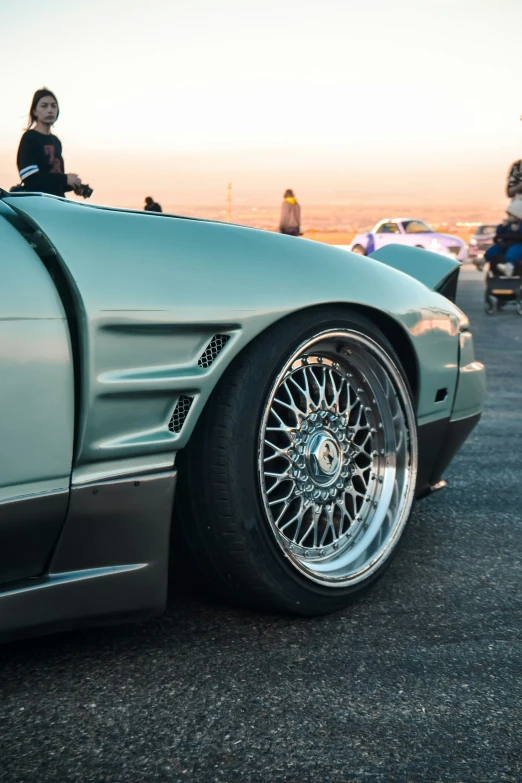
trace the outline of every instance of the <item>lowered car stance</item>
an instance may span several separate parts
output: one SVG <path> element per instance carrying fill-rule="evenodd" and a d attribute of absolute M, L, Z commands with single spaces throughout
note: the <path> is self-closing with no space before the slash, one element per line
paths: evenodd
<path fill-rule="evenodd" d="M 194 577 L 231 602 L 298 615 L 318 615 L 344 608 L 382 576 L 403 539 L 414 500 L 442 487 L 445 468 L 478 420 L 482 407 L 485 368 L 475 360 L 468 319 L 453 302 L 460 264 L 454 259 L 410 247 L 388 245 L 367 258 L 311 241 L 211 221 L 85 205 L 50 196 L 0 191 L 0 403 L 0 635 L 4 638 L 160 614 L 166 604 L 169 572 L 180 560 Z"/>
<path fill-rule="evenodd" d="M 409 218 L 393 218 L 379 222 L 369 233 L 356 235 L 349 247 L 350 250 L 361 255 L 371 255 L 373 251 L 389 244 L 397 244 L 429 250 L 435 253 L 451 257 L 464 262 L 467 257 L 467 247 L 464 241 L 455 236 L 436 232 L 427 224 L 421 220 Z"/>

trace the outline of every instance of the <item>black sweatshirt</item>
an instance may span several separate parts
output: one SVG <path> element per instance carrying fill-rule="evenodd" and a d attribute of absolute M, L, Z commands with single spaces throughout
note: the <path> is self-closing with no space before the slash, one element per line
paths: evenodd
<path fill-rule="evenodd" d="M 62 156 L 62 148 L 60 140 L 52 134 L 47 135 L 34 130 L 27 130 L 22 137 L 18 148 L 17 163 L 21 178 L 26 190 L 34 192 L 41 192 L 64 197 L 66 192 L 73 189 L 67 185 L 67 178 L 64 172 L 64 164 Z"/>
<path fill-rule="evenodd" d="M 495 243 L 499 242 L 505 245 L 517 244 L 522 243 L 522 221 L 508 222 L 507 221 L 497 226 L 496 230 Z"/>

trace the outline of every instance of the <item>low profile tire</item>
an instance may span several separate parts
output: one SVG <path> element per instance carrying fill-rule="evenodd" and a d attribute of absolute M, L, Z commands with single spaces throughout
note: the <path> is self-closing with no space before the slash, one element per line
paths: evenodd
<path fill-rule="evenodd" d="M 358 244 L 352 248 L 352 252 L 356 253 L 357 254 L 365 256 L 366 255 L 366 251 L 364 247 L 362 245 Z"/>
<path fill-rule="evenodd" d="M 215 389 L 189 443 L 179 458 L 180 478 L 176 501 L 177 522 L 196 569 L 218 593 L 236 603 L 302 615 L 318 615 L 341 609 L 366 590 L 387 568 L 403 535 L 413 502 L 417 465 L 417 431 L 408 383 L 395 353 L 383 334 L 367 319 L 340 306 L 306 311 L 285 319 L 260 336 L 237 357 Z"/>

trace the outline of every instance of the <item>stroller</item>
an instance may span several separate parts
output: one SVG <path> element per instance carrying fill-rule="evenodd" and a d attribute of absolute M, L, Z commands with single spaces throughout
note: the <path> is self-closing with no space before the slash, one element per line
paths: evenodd
<path fill-rule="evenodd" d="M 520 252 L 522 223 L 522 197 L 517 195 L 506 208 L 507 220 L 496 228 L 495 242 L 486 252 L 485 257 L 488 264 L 486 275 L 485 302 L 485 313 L 490 315 L 502 308 L 509 302 L 514 301 L 517 314 L 522 315 L 522 280 Z M 518 274 L 511 276 L 498 276 L 498 271 L 505 272 L 508 265 Z M 499 263 L 499 255 L 504 266 Z"/>
<path fill-rule="evenodd" d="M 485 301 L 485 313 L 491 315 L 501 309 L 509 302 L 515 302 L 516 313 L 522 316 L 522 276 L 504 277 L 499 277 L 495 276 L 488 270 L 486 274 Z"/>

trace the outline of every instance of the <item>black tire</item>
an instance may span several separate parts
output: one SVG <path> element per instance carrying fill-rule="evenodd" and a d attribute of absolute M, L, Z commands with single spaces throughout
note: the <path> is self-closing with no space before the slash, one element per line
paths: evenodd
<path fill-rule="evenodd" d="M 352 248 L 352 252 L 356 253 L 357 254 L 365 256 L 367 255 L 366 250 L 362 245 L 358 244 Z"/>
<path fill-rule="evenodd" d="M 409 428 L 405 436 L 409 481 L 415 483 L 417 459 L 417 434 L 408 382 L 393 349 L 382 333 L 367 319 L 343 307 L 318 308 L 286 318 L 253 341 L 234 361 L 216 387 L 197 425 L 188 445 L 178 458 L 179 479 L 175 508 L 175 524 L 180 533 L 184 560 L 196 574 L 196 582 L 204 578 L 212 591 L 235 603 L 300 615 L 320 615 L 343 608 L 367 590 L 389 565 L 405 530 L 413 498 L 414 485 L 400 496 L 407 499 L 401 513 L 401 527 L 382 560 L 369 575 L 356 583 L 341 587 L 319 584 L 297 568 L 278 543 L 266 513 L 260 481 L 257 448 L 260 428 L 274 381 L 287 361 L 304 341 L 334 330 L 343 330 L 383 351 L 395 373 L 403 402 L 394 404 L 402 409 Z"/>

